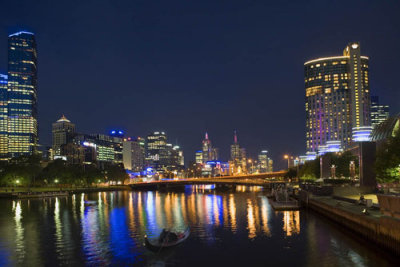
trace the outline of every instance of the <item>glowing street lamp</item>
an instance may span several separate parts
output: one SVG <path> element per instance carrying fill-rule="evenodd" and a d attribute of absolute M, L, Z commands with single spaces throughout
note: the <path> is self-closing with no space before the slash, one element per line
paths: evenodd
<path fill-rule="evenodd" d="M 284 157 L 284 159 L 287 159 L 288 166 L 288 170 L 290 166 L 290 156 L 287 154 L 285 154 Z"/>

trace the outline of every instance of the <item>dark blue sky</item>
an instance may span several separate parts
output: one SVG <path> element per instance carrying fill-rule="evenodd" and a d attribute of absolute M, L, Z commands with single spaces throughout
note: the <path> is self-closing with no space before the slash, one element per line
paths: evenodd
<path fill-rule="evenodd" d="M 382 102 L 389 104 L 393 113 L 399 112 L 400 26 L 400 7 L 398 1 L 239 1 L 153 1 L 149 0 L 137 1 L 100 0 L 82 1 L 34 1 L 2 1 L 1 2 L 0 31 L 0 70 L 6 71 L 7 35 L 16 30 L 25 29 L 35 32 L 38 45 L 39 77 L 39 108 L 40 140 L 41 144 L 51 144 L 51 123 L 64 114 L 77 125 L 79 132 L 102 133 L 113 127 L 122 127 L 131 136 L 144 136 L 154 130 L 166 130 L 172 143 L 178 142 L 184 149 L 186 160 L 192 160 L 196 149 L 200 148 L 204 132 L 208 131 L 213 144 L 220 148 L 223 159 L 227 159 L 234 129 L 238 131 L 240 142 L 253 157 L 262 149 L 268 149 L 279 167 L 284 166 L 283 153 L 301 154 L 305 152 L 305 127 L 303 64 L 306 60 L 322 56 L 339 55 L 349 41 L 361 41 L 362 54 L 370 57 L 371 92 L 380 96 Z"/>

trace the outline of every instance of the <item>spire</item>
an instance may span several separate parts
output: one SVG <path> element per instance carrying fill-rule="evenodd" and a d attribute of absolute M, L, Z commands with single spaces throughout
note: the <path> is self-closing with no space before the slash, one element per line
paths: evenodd
<path fill-rule="evenodd" d="M 234 143 L 237 144 L 237 133 L 235 129 L 234 132 Z"/>
<path fill-rule="evenodd" d="M 208 140 L 208 133 L 206 131 L 205 136 L 205 140 Z"/>

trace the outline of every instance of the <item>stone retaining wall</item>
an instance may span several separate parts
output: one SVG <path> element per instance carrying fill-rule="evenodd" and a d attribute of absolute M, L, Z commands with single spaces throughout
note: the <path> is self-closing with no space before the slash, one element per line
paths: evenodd
<path fill-rule="evenodd" d="M 307 206 L 318 212 L 361 235 L 365 238 L 374 242 L 399 255 L 400 255 L 400 220 L 392 217 L 383 216 L 378 219 L 376 218 L 369 217 L 363 214 L 355 214 L 345 210 L 338 206 L 339 207 L 332 206 L 317 200 L 309 198 Z"/>

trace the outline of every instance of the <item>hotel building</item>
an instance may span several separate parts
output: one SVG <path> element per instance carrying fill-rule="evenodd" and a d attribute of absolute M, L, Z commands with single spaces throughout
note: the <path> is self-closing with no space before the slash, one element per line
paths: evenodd
<path fill-rule="evenodd" d="M 342 56 L 337 56 L 321 58 L 308 61 L 304 64 L 305 87 L 306 95 L 305 101 L 306 117 L 306 143 L 308 152 L 319 152 L 322 147 L 326 148 L 327 144 L 333 142 L 340 143 L 340 149 L 345 149 L 351 146 L 352 142 L 367 141 L 371 130 L 370 113 L 369 65 L 369 58 L 361 55 L 359 43 L 350 43 L 345 48 Z"/>

